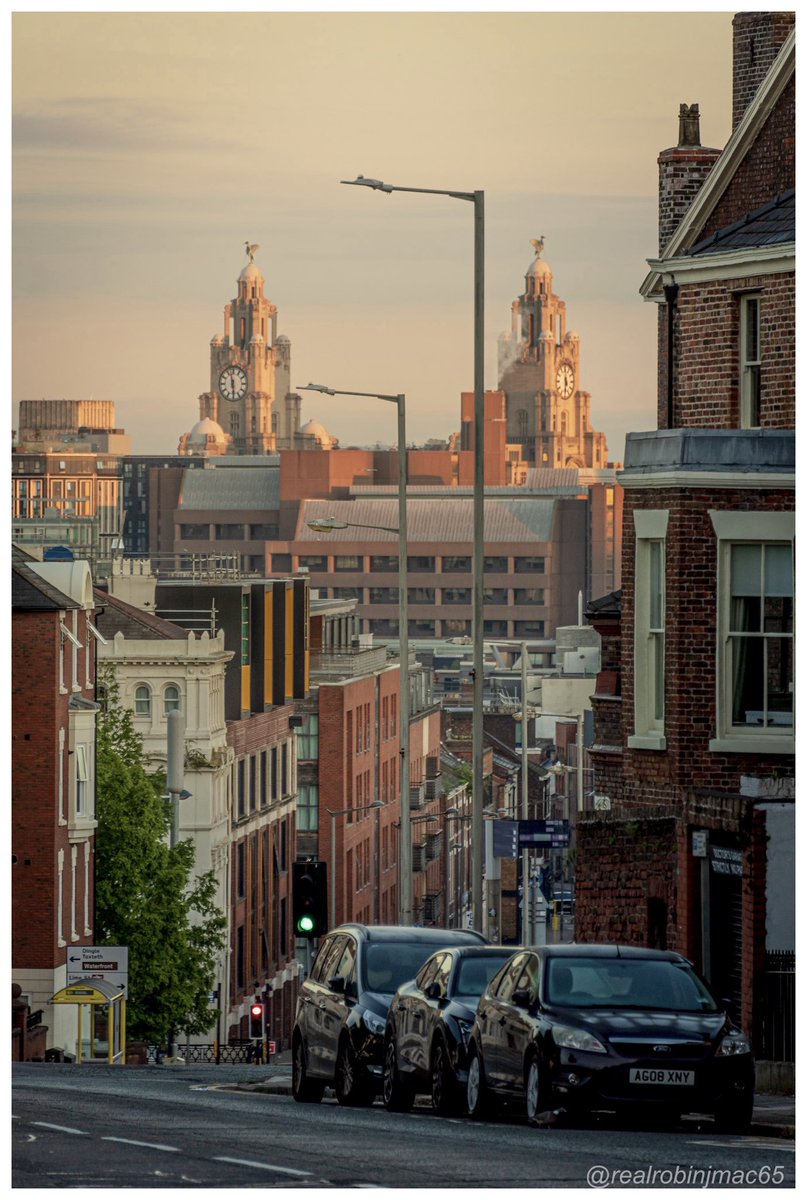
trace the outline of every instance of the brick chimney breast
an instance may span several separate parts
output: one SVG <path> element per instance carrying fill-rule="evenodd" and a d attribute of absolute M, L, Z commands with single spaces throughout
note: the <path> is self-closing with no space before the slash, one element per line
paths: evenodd
<path fill-rule="evenodd" d="M 733 19 L 733 86 L 732 129 L 736 128 L 757 92 L 795 22 L 795 12 L 747 12 L 736 14 Z"/>
<path fill-rule="evenodd" d="M 679 142 L 675 147 L 662 151 L 659 157 L 659 255 L 663 252 L 721 152 L 717 149 L 701 146 L 699 105 L 682 103 L 679 107 Z"/>

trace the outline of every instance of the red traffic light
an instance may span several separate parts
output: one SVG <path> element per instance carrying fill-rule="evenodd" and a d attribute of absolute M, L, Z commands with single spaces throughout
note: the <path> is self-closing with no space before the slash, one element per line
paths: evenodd
<path fill-rule="evenodd" d="M 249 1013 L 249 1037 L 254 1039 L 264 1037 L 264 1017 L 265 1007 L 263 1003 L 258 1002 L 254 1002 L 250 1004 Z"/>

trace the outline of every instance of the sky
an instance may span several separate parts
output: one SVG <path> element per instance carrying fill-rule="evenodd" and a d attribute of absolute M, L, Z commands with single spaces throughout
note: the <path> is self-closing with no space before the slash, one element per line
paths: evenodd
<path fill-rule="evenodd" d="M 407 394 L 407 441 L 442 438 L 459 429 L 460 392 L 473 389 L 473 205 L 445 197 L 379 193 L 338 184 L 362 174 L 402 186 L 486 192 L 485 385 L 497 387 L 497 343 L 534 256 L 529 240 L 543 236 L 556 293 L 566 301 L 568 326 L 581 336 L 580 386 L 591 394 L 591 424 L 607 434 L 611 459 L 623 460 L 626 432 L 656 427 L 656 309 L 638 296 L 649 258 L 657 254 L 657 153 L 677 143 L 679 104 L 700 103 L 702 144 L 723 147 L 731 131 L 731 11 L 711 12 L 156 12 L 14 13 L 13 29 L 12 325 L 14 425 L 20 398 L 111 398 L 137 453 L 176 453 L 178 438 L 198 420 L 198 396 L 209 386 L 209 341 L 223 330 L 223 305 L 235 296 L 246 241 L 261 245 L 256 258 L 278 312 L 278 331 L 292 339 L 292 386 L 316 381 L 339 389 Z M 319 419 L 343 446 L 395 442 L 395 409 L 375 401 L 303 394 L 302 419 Z"/>

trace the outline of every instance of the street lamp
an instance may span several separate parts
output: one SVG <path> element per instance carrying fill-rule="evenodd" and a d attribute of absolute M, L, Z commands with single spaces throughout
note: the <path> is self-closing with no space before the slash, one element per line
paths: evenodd
<path fill-rule="evenodd" d="M 482 889 L 483 859 L 483 823 L 484 659 L 484 593 L 483 574 L 484 552 L 484 201 L 484 191 L 478 190 L 472 192 L 397 186 L 359 175 L 355 180 L 341 180 L 342 184 L 366 187 L 389 194 L 393 191 L 440 195 L 472 203 L 474 207 L 474 466 L 473 509 L 473 678 L 472 748 L 473 766 L 472 820 L 472 913 L 473 927 L 480 930 L 485 919 Z"/>
<path fill-rule="evenodd" d="M 352 807 L 340 810 L 327 810 L 331 819 L 330 883 L 329 888 L 329 926 L 332 930 L 336 925 L 336 820 L 338 816 L 361 814 L 361 810 Z M 369 807 L 375 810 L 385 807 L 380 800 L 374 800 Z M 377 878 L 376 880 L 376 894 L 377 892 Z M 376 811 L 376 823 L 378 814 Z"/>
<path fill-rule="evenodd" d="M 401 886 L 399 894 L 399 924 L 412 925 L 412 874 L 411 819 L 409 780 L 409 706 L 408 586 L 407 487 L 407 463 L 405 417 L 405 395 L 361 392 L 333 389 L 325 385 L 310 383 L 297 390 L 310 390 L 330 395 L 342 395 L 374 398 L 397 404 L 399 471 L 398 502 L 399 529 L 389 532 L 397 532 L 400 540 L 399 553 L 399 625 L 400 693 L 399 712 L 401 769 L 400 776 L 401 846 Z M 320 530 L 325 531 L 346 526 L 332 519 L 328 522 L 320 522 Z"/>

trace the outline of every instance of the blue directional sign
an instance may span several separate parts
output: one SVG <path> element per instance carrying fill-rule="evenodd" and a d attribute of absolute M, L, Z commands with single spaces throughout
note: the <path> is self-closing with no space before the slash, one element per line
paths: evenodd
<path fill-rule="evenodd" d="M 548 819 L 544 820 L 519 821 L 519 849 L 538 848 L 563 848 L 569 846 L 569 821 L 562 819 Z"/>
<path fill-rule="evenodd" d="M 493 856 L 501 858 L 517 858 L 519 849 L 519 828 L 520 822 L 508 820 L 493 820 Z"/>
<path fill-rule="evenodd" d="M 545 820 L 493 820 L 493 857 L 506 858 L 517 858 L 520 851 L 531 848 L 542 849 L 564 848 L 569 845 L 569 821 L 561 819 L 549 819 Z"/>

